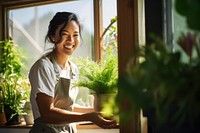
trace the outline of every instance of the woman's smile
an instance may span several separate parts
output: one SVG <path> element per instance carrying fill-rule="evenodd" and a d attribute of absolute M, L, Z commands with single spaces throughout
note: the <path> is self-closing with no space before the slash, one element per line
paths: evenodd
<path fill-rule="evenodd" d="M 75 46 L 73 45 L 64 45 L 64 48 L 72 50 L 71 49 Z"/>

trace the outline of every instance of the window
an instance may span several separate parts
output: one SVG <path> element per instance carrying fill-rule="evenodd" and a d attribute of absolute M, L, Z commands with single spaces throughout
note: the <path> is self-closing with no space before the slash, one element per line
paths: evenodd
<path fill-rule="evenodd" d="M 178 39 L 181 35 L 183 33 L 188 33 L 186 32 L 191 31 L 188 27 L 187 25 L 186 18 L 177 13 L 175 7 L 175 0 L 172 0 L 172 20 L 173 26 L 171 27 L 173 32 L 173 50 L 176 51 L 181 49 L 176 43 Z M 182 53 L 180 53 L 184 55 L 182 60 L 184 61 L 188 61 L 186 60 L 188 59 L 186 53 L 181 50 Z"/>
<path fill-rule="evenodd" d="M 102 32 L 103 45 L 104 49 L 106 47 L 112 47 L 113 52 L 116 52 L 117 55 L 117 10 L 116 6 L 117 8 L 116 2 L 118 1 L 114 0 L 103 0 L 102 3 L 102 11 L 103 27 L 103 34 Z M 103 52 L 103 54 L 106 54 L 106 52 Z"/>

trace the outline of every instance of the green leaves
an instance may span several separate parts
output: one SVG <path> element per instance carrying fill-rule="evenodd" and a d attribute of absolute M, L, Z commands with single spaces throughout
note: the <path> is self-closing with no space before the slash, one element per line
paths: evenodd
<path fill-rule="evenodd" d="M 0 41 L 0 47 L 2 51 L 1 55 L 0 56 L 0 74 L 5 75 L 9 75 L 13 73 L 20 74 L 22 64 L 21 63 L 20 53 L 17 48 L 17 47 L 13 42 L 12 40 L 7 40 L 3 41 Z"/>
<path fill-rule="evenodd" d="M 1 104 L 7 105 L 18 113 L 20 113 L 22 110 L 23 100 L 24 92 L 21 87 L 18 81 L 21 76 L 21 67 L 22 65 L 20 52 L 18 48 L 13 42 L 12 40 L 3 40 L 5 41 L 0 41 L 1 54 L 0 55 L 0 73 L 1 79 L 0 83 L 2 95 L 3 97 L 1 101 Z"/>
<path fill-rule="evenodd" d="M 117 56 L 106 56 L 98 63 L 90 59 L 86 58 L 79 58 L 73 59 L 75 63 L 76 63 L 80 70 L 80 77 L 78 83 L 75 84 L 78 86 L 80 86 L 88 88 L 93 92 L 99 94 L 116 93 L 117 91 L 117 85 L 118 73 L 117 60 Z"/>

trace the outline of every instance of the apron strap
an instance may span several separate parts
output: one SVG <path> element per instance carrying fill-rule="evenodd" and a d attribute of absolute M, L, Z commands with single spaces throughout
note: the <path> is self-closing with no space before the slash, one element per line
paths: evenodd
<path fill-rule="evenodd" d="M 58 66 L 58 65 L 55 60 L 55 55 L 53 50 L 50 54 L 50 60 L 52 61 L 54 68 L 54 69 L 56 76 L 57 82 L 59 80 L 60 76 L 60 72 Z M 74 79 L 76 75 L 72 68 L 71 62 L 69 60 L 68 63 L 69 61 L 70 71 L 70 79 Z"/>

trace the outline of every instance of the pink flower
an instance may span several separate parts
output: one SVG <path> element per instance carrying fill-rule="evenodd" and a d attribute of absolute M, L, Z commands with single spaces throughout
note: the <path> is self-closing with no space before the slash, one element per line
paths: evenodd
<path fill-rule="evenodd" d="M 118 35 L 115 35 L 115 40 L 118 41 Z"/>
<path fill-rule="evenodd" d="M 186 34 L 183 33 L 180 38 L 179 38 L 177 42 L 179 45 L 191 59 L 192 55 L 192 50 L 193 48 L 196 44 L 196 35 L 189 32 Z"/>

